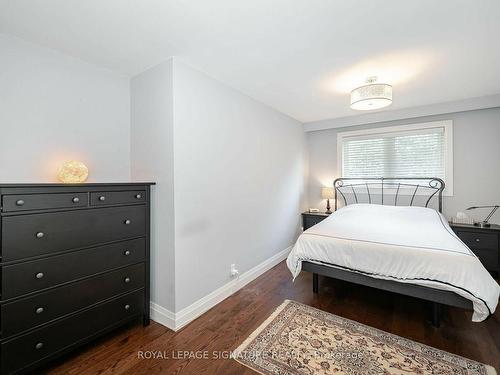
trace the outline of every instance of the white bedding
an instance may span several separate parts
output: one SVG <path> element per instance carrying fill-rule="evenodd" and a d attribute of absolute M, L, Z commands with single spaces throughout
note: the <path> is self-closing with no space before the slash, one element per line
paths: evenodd
<path fill-rule="evenodd" d="M 332 266 L 363 273 L 375 278 L 386 279 L 425 286 L 454 292 L 472 301 L 474 310 L 472 321 L 482 321 L 495 311 L 499 299 L 500 287 L 469 248 L 455 235 L 442 215 L 433 209 L 420 207 L 399 207 L 368 204 L 355 204 L 341 208 L 324 220 L 301 234 L 287 259 L 287 264 L 294 278 L 300 273 L 302 261 L 317 262 Z"/>

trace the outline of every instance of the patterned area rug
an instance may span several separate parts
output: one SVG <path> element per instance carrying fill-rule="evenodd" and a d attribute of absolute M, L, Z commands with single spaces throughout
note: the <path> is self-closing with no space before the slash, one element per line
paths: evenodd
<path fill-rule="evenodd" d="M 260 327 L 237 348 L 234 354 L 237 361 L 262 374 L 284 375 L 341 374 L 359 375 L 420 374 L 492 375 L 497 373 L 492 367 L 388 333 L 287 299 Z"/>

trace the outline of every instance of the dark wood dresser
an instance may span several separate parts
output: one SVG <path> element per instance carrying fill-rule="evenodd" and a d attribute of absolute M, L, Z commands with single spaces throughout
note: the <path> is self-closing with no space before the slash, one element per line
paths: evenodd
<path fill-rule="evenodd" d="M 1 242 L 0 359 L 1 374 L 25 372 L 102 334 L 135 319 L 142 318 L 145 325 L 149 324 L 149 267 L 150 183 L 98 184 L 0 184 L 1 212 Z"/>

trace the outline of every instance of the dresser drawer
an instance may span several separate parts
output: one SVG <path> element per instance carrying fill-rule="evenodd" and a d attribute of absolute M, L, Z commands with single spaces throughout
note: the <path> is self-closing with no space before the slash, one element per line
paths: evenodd
<path fill-rule="evenodd" d="M 133 240 L 120 242 L 64 254 L 42 259 L 5 266 L 2 269 L 2 299 L 7 299 L 75 280 L 120 267 L 143 261 L 145 257 L 145 240 L 141 238 Z"/>
<path fill-rule="evenodd" d="M 59 193 L 53 194 L 49 193 L 47 194 L 31 194 L 9 195 L 4 195 L 2 199 L 3 212 L 11 212 L 29 210 L 56 209 L 59 208 L 84 207 L 88 205 L 88 193 Z"/>
<path fill-rule="evenodd" d="M 87 338 L 107 328 L 144 313 L 144 291 L 140 290 L 117 298 L 88 310 L 45 326 L 30 333 L 5 342 L 1 344 L 2 365 L 2 374 L 7 374 L 33 364 Z"/>
<path fill-rule="evenodd" d="M 484 233 L 464 231 L 457 231 L 456 233 L 461 240 L 469 247 L 473 250 L 476 249 L 491 250 L 498 251 L 498 238 L 497 234 L 491 233 Z"/>
<path fill-rule="evenodd" d="M 137 264 L 106 273 L 37 294 L 37 295 L 2 305 L 1 310 L 1 332 L 3 338 L 8 337 L 60 317 L 129 291 L 144 287 L 144 277 L 145 267 L 144 263 Z"/>
<path fill-rule="evenodd" d="M 326 216 L 314 215 L 303 215 L 303 226 L 304 230 L 306 230 L 322 221 L 326 218 Z"/>
<path fill-rule="evenodd" d="M 472 250 L 476 255 L 487 270 L 498 270 L 499 268 L 499 255 L 498 251 L 487 250 L 481 249 L 472 249 Z"/>
<path fill-rule="evenodd" d="M 90 195 L 90 199 L 91 205 L 95 206 L 110 205 L 120 204 L 137 203 L 145 202 L 145 190 L 136 190 L 134 191 L 114 191 L 92 192 Z"/>
<path fill-rule="evenodd" d="M 2 217 L 2 258 L 4 262 L 66 250 L 94 245 L 101 243 L 135 237 L 144 236 L 146 231 L 145 224 L 146 206 L 127 206 L 73 211 Z"/>

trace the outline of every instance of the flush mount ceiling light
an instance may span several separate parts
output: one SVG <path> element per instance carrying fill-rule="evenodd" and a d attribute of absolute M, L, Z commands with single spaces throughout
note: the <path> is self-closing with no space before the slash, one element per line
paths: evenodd
<path fill-rule="evenodd" d="M 373 110 L 383 108 L 390 105 L 392 102 L 392 86 L 388 84 L 376 83 L 377 77 L 369 77 L 366 81 L 366 85 L 357 88 L 351 91 L 351 101 L 350 108 L 357 110 Z"/>

